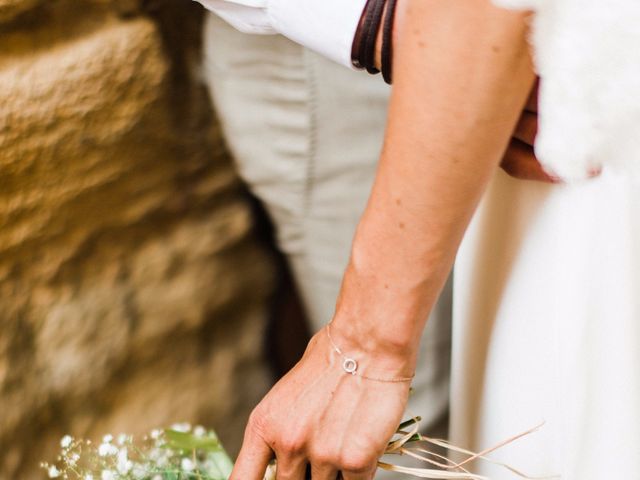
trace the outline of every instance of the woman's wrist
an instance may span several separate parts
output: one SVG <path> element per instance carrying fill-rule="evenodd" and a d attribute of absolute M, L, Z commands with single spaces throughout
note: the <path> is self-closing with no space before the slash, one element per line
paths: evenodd
<path fill-rule="evenodd" d="M 350 263 L 345 275 L 332 326 L 333 335 L 343 351 L 376 359 L 377 368 L 396 370 L 395 376 L 411 375 L 415 366 L 418 348 L 427 313 L 424 313 L 424 298 L 414 291 L 400 292 L 390 279 L 384 279 L 374 274 L 365 274 Z"/>
<path fill-rule="evenodd" d="M 385 379 L 389 381 L 409 380 L 414 377 L 417 360 L 417 348 L 412 345 L 401 348 L 387 342 L 381 341 L 372 334 L 372 329 L 363 334 L 361 328 L 365 326 L 363 322 L 353 319 L 348 319 L 337 314 L 332 321 L 319 335 L 326 337 L 330 355 L 337 355 L 339 363 L 353 359 L 357 370 L 357 374 L 365 378 Z"/>

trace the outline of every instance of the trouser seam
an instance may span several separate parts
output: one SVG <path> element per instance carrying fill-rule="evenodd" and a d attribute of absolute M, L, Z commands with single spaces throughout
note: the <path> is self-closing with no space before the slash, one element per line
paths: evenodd
<path fill-rule="evenodd" d="M 311 212 L 313 192 L 315 182 L 318 141 L 317 143 L 318 119 L 318 87 L 314 63 L 310 52 L 305 49 L 304 54 L 304 59 L 306 68 L 308 101 L 308 119 L 309 123 L 308 140 L 308 155 L 305 176 L 304 188 L 303 215 L 305 220 Z"/>

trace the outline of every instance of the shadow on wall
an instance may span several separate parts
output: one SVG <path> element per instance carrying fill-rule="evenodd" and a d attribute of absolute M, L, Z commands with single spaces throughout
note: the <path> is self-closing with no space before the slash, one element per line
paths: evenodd
<path fill-rule="evenodd" d="M 155 1 L 117 0 L 0 0 L 0 361 L 0 479 L 39 478 L 38 461 L 50 458 L 64 433 L 91 438 L 110 431 L 136 433 L 183 419 L 215 426 L 232 451 L 237 447 L 247 413 L 272 381 L 262 359 L 264 332 L 276 276 L 271 254 L 255 237 L 252 209 L 230 163 L 213 119 L 204 88 L 194 79 L 193 68 L 199 56 L 200 6 L 187 0 Z"/>

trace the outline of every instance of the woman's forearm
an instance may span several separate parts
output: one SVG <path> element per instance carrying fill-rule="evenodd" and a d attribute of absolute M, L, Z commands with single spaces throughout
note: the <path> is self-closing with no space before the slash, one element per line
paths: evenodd
<path fill-rule="evenodd" d="M 398 357 L 407 364 L 400 369 L 410 369 L 424 323 L 446 279 L 464 232 L 491 175 L 500 161 L 534 80 L 526 39 L 526 20 L 524 14 L 497 9 L 487 0 L 407 0 L 399 3 L 395 42 L 394 83 L 386 141 L 373 191 L 354 240 L 351 259 L 345 276 L 334 323 L 345 341 L 357 349 L 387 353 L 392 364 Z"/>
<path fill-rule="evenodd" d="M 344 281 L 333 325 L 313 337 L 302 360 L 271 390 L 251 415 L 242 448 L 231 476 L 232 480 L 260 480 L 274 453 L 278 461 L 278 478 L 304 479 L 309 465 L 313 479 L 372 479 L 379 459 L 400 422 L 405 408 L 421 329 L 448 272 L 463 233 L 484 188 L 501 155 L 533 80 L 525 43 L 523 17 L 497 10 L 484 0 L 403 0 L 399 13 L 394 72 L 395 82 L 386 142 L 373 192 L 355 238 L 352 256 Z"/>

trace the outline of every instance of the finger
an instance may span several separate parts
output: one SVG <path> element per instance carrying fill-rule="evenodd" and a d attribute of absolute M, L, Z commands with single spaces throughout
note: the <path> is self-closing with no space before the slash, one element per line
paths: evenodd
<path fill-rule="evenodd" d="M 342 472 L 342 474 L 341 478 L 344 480 L 372 480 L 375 474 L 375 469 L 374 469 L 364 473 L 356 473 Z"/>
<path fill-rule="evenodd" d="M 537 114 L 525 111 L 522 114 L 515 131 L 513 137 L 528 145 L 533 146 L 537 135 L 538 127 L 538 118 Z"/>
<path fill-rule="evenodd" d="M 280 455 L 277 455 L 277 463 L 276 480 L 306 480 L 307 467 L 308 463 L 305 458 L 301 456 L 297 457 Z"/>
<path fill-rule="evenodd" d="M 265 472 L 269 463 L 273 457 L 273 452 L 269 446 L 255 429 L 251 422 L 247 428 L 242 446 L 229 480 L 263 480 Z"/>
<path fill-rule="evenodd" d="M 524 110 L 534 113 L 538 113 L 539 93 L 539 86 L 540 82 L 539 77 L 535 83 Z"/>
<path fill-rule="evenodd" d="M 311 468 L 311 480 L 335 480 L 339 478 L 342 478 L 339 473 L 333 466 L 327 465 L 312 463 Z"/>
<path fill-rule="evenodd" d="M 533 149 L 529 146 L 518 140 L 513 139 L 502 162 L 501 167 L 506 173 L 515 178 L 526 180 L 538 181 L 548 183 L 561 183 L 560 179 L 547 173 L 536 158 Z"/>

